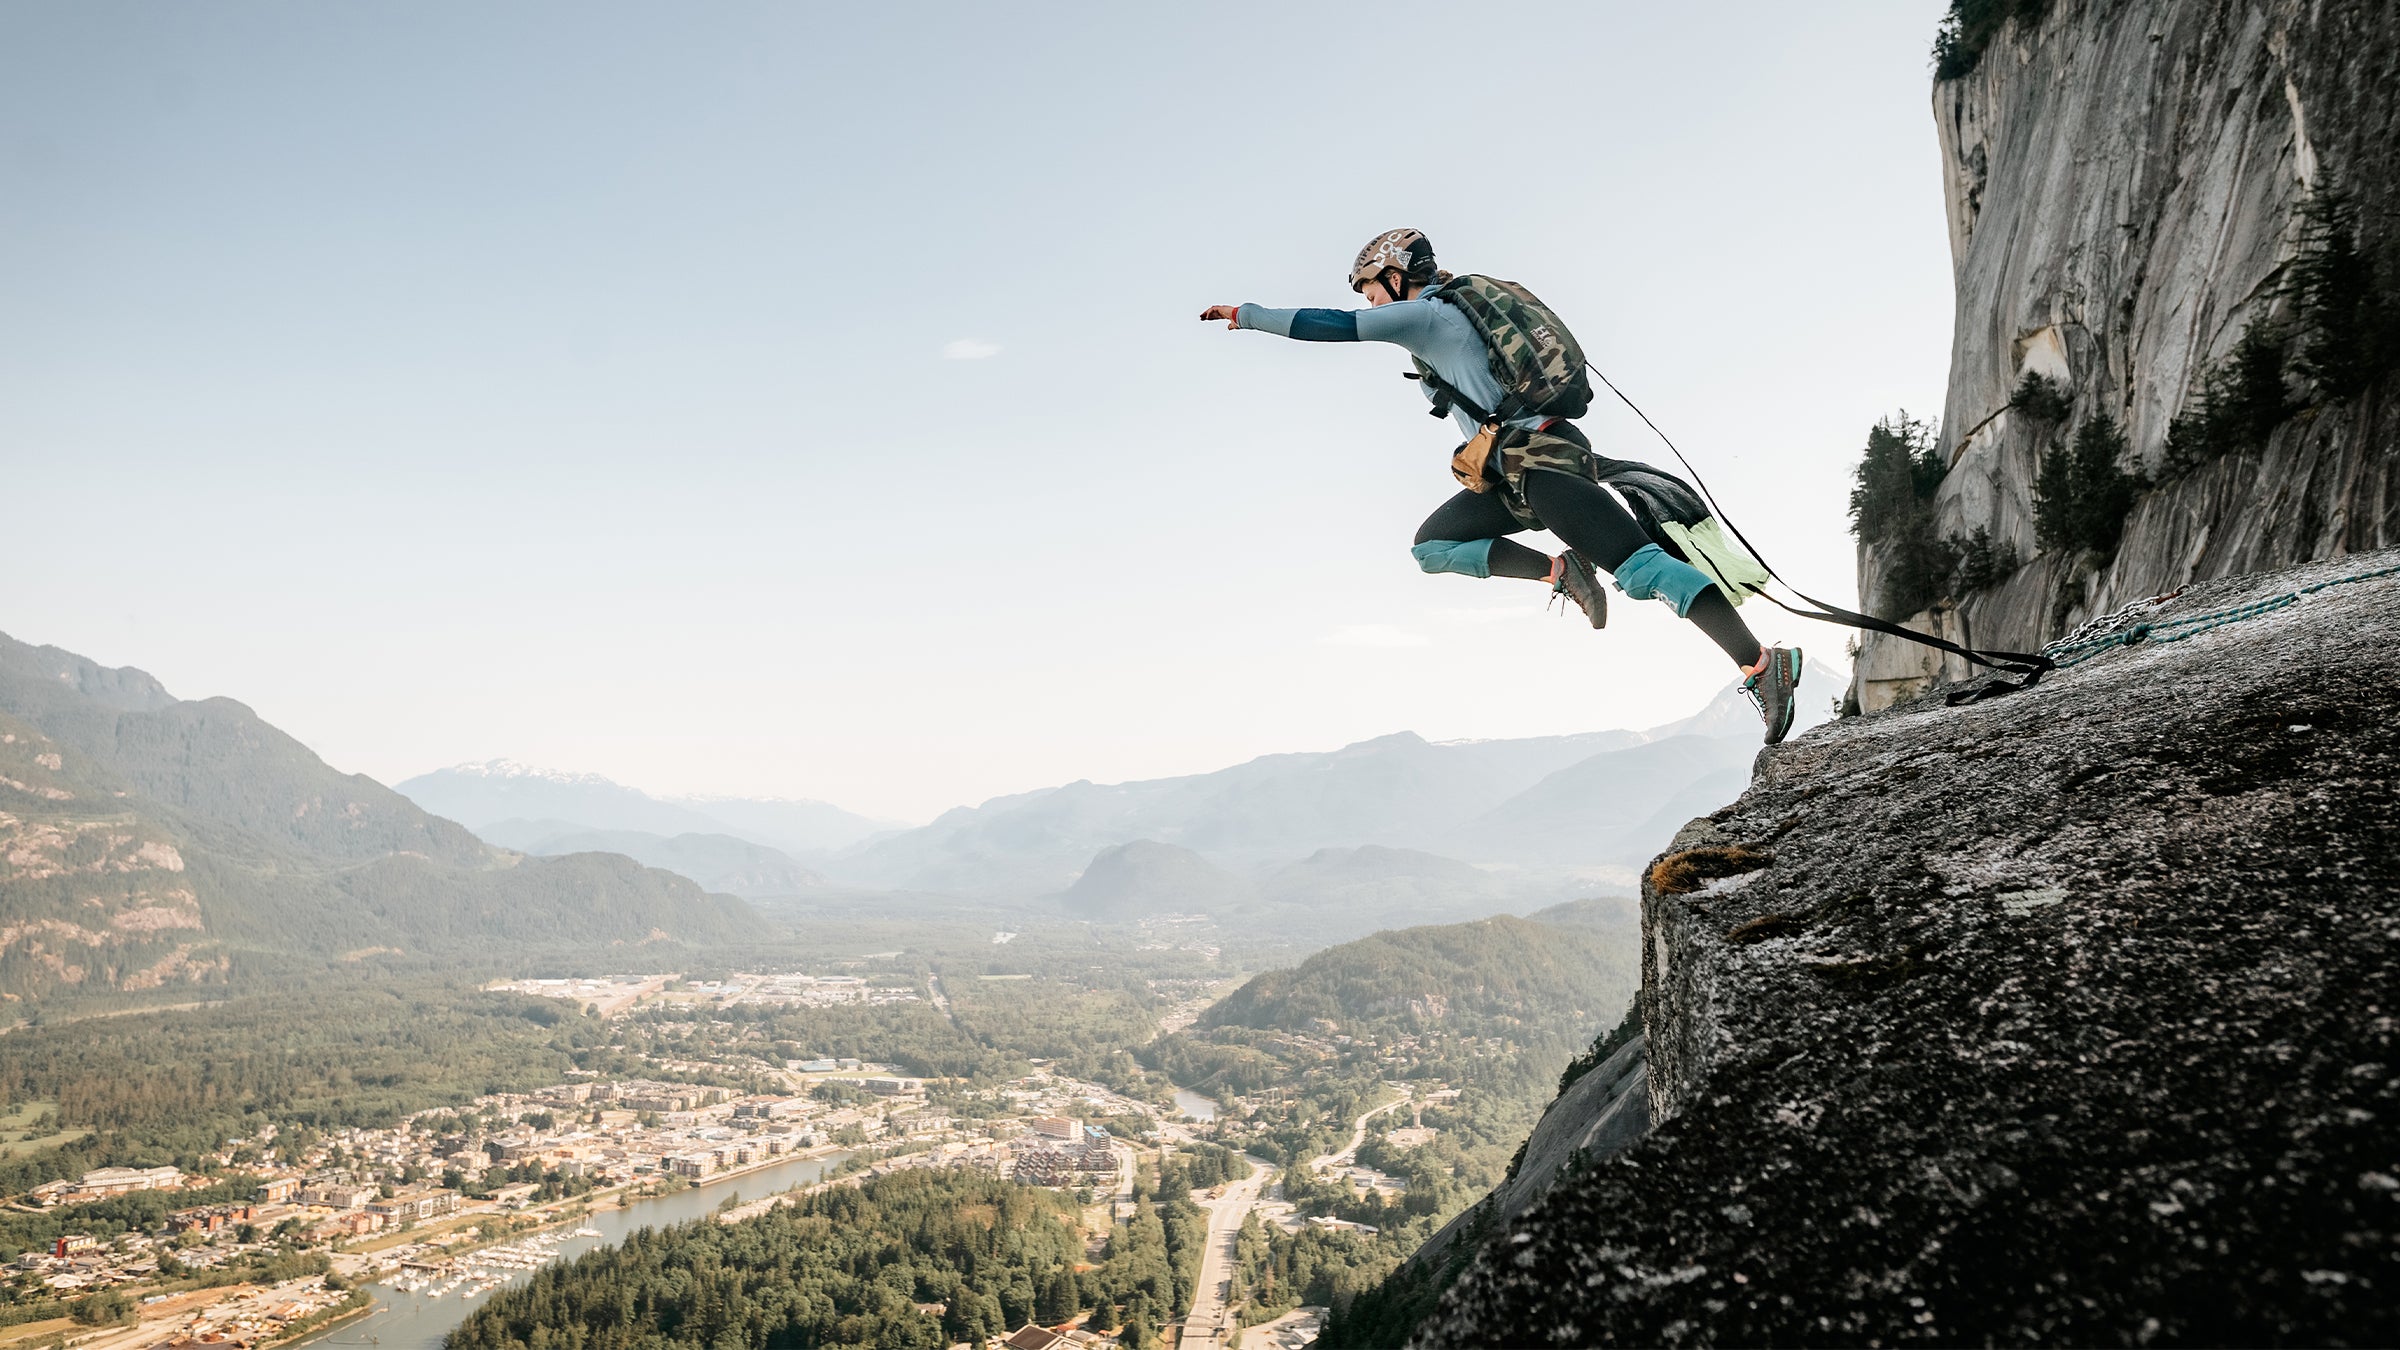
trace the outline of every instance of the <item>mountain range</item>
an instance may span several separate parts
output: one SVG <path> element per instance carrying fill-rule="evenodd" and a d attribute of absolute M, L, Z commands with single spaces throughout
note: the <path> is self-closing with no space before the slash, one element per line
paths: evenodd
<path fill-rule="evenodd" d="M 1757 750 L 1757 716 L 1737 686 L 1729 686 L 1697 714 L 1644 731 L 1616 730 L 1547 737 L 1434 743 L 1406 731 L 1327 751 L 1268 755 L 1212 773 L 1105 785 L 1085 781 L 992 799 L 913 829 L 891 827 L 819 802 L 654 797 L 594 775 L 546 771 L 504 759 L 452 767 L 405 780 L 399 789 L 425 808 L 465 822 L 488 842 L 538 855 L 607 849 L 692 878 L 709 889 L 779 901 L 777 913 L 800 920 L 833 892 L 953 897 L 1101 922 L 1138 922 L 1169 914 L 1199 914 L 1333 940 L 1397 923 L 1440 923 L 1547 904 L 1624 883 L 1685 822 L 1738 796 Z M 1796 732 L 1828 719 L 1830 698 L 1805 704 Z M 1834 690 L 1841 678 L 1813 665 L 1803 687 Z"/>
<path fill-rule="evenodd" d="M 1610 731 L 1538 738 L 1436 743 L 1404 731 L 1325 752 L 1270 755 L 1207 774 L 1105 785 L 1082 781 L 951 810 L 924 827 L 870 838 L 812 864 L 838 884 L 1019 898 L 1059 893 L 1072 908 L 1090 911 L 1101 893 L 1123 896 L 1130 872 L 1148 866 L 1166 891 L 1199 885 L 1188 865 L 1156 851 L 1111 853 L 1139 841 L 1175 847 L 1255 884 L 1279 868 L 1327 849 L 1386 848 L 1437 861 L 1576 870 L 1588 877 L 1624 876 L 1649 858 L 1683 822 L 1739 795 L 1759 747 L 1757 717 L 1737 687 L 1729 687 L 1697 714 L 1645 731 Z M 1831 718 L 1830 699 L 1804 703 L 1794 734 Z M 1803 687 L 1838 690 L 1841 677 L 1812 664 Z M 1105 884 L 1077 891 L 1080 876 L 1102 869 Z"/>
<path fill-rule="evenodd" d="M 567 821 L 509 819 L 482 826 L 476 833 L 492 844 L 540 857 L 590 852 L 619 853 L 642 864 L 688 877 L 708 891 L 747 897 L 786 896 L 822 889 L 825 880 L 780 850 L 729 834 L 692 832 L 666 836 L 638 830 L 589 829 Z"/>
<path fill-rule="evenodd" d="M 688 879 L 599 852 L 542 860 L 504 852 L 365 776 L 343 774 L 233 699 L 178 700 L 150 675 L 0 636 L 0 999 L 115 995 L 268 976 L 297 959 L 338 959 L 370 952 L 477 955 L 660 940 L 715 942 L 752 939 L 771 931 L 741 900 L 707 894 Z"/>
<path fill-rule="evenodd" d="M 720 796 L 657 797 L 597 775 L 541 769 L 504 758 L 436 770 L 397 783 L 396 790 L 430 812 L 457 821 L 478 832 L 504 821 L 559 822 L 584 831 L 639 832 L 664 838 L 687 834 L 735 836 L 801 860 L 825 854 L 902 827 L 896 823 L 869 819 L 820 801 Z"/>
<path fill-rule="evenodd" d="M 909 914 L 981 906 L 1015 915 L 1126 924 L 1193 913 L 1302 945 L 1341 940 L 1395 924 L 1456 921 L 1588 895 L 1647 859 L 1679 824 L 1738 795 L 1756 749 L 1754 716 L 1733 690 L 1693 717 L 1650 730 L 1441 744 L 1404 732 L 1325 752 L 1271 755 L 1208 774 L 1107 785 L 1079 782 L 954 810 L 923 828 L 897 829 L 820 802 L 654 796 L 601 779 L 494 761 L 422 774 L 397 791 L 337 769 L 233 699 L 180 700 L 150 675 L 0 636 L 0 998 L 99 997 L 268 977 L 302 963 L 364 959 L 367 954 L 496 958 L 661 940 L 703 945 L 771 938 L 775 928 L 738 896 L 760 896 L 795 923 L 842 904 Z"/>

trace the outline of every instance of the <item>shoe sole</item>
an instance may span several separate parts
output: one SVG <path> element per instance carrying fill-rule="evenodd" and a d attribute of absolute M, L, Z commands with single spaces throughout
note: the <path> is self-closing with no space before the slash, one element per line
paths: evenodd
<path fill-rule="evenodd" d="M 1780 744 L 1784 740 L 1796 718 L 1796 696 L 1803 674 L 1802 653 L 1800 649 L 1782 649 L 1777 656 L 1779 661 L 1788 661 L 1789 683 L 1782 703 L 1779 723 L 1766 743 L 1770 745 Z"/>
<path fill-rule="evenodd" d="M 1589 609 L 1584 610 L 1594 630 L 1605 629 L 1607 614 L 1606 590 L 1599 582 L 1596 569 L 1571 551 L 1567 555 L 1566 566 L 1576 571 L 1588 585 L 1597 609 L 1596 613 Z M 1568 593 L 1568 599 L 1574 600 L 1572 593 Z M 1583 608 L 1578 600 L 1578 607 Z"/>

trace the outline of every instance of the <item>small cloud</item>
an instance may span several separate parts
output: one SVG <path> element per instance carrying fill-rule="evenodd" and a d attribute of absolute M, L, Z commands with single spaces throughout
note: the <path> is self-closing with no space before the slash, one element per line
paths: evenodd
<path fill-rule="evenodd" d="M 972 338 L 961 338 L 947 343 L 942 350 L 943 359 L 965 361 L 984 360 L 997 355 L 1002 349 L 999 345 Z"/>
<path fill-rule="evenodd" d="M 1407 648 L 1430 645 L 1430 640 L 1423 635 L 1386 624 L 1343 625 L 1320 639 L 1325 645 L 1376 648 Z"/>

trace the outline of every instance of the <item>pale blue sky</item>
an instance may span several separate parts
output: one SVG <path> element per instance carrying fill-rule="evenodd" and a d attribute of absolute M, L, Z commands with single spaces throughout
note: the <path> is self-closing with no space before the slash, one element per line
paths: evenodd
<path fill-rule="evenodd" d="M 1523 280 L 1563 312 L 1598 362 L 1692 452 L 1733 515 L 1783 570 L 1834 599 L 1851 593 L 1845 474 L 1877 415 L 1939 409 L 1952 309 L 1926 56 L 1940 0 L 1858 4 L 965 6 L 10 3 L 0 3 L 0 456 L 10 488 L 0 631 L 152 671 L 183 697 L 236 696 L 340 766 L 391 781 L 446 763 L 508 755 L 656 789 L 803 795 L 902 818 L 1056 781 L 1160 776 L 1407 729 L 1440 739 L 1651 725 L 1695 710 L 1731 675 L 1714 648 L 1658 606 L 1625 604 L 1602 635 L 1544 611 L 1538 586 L 1420 575 L 1406 551 L 1418 520 L 1448 494 L 1446 428 L 1425 417 L 1395 349 L 1310 346 L 1196 322 L 1206 303 L 1348 304 L 1341 274 L 1365 237 L 1399 223 L 1426 229 L 1447 265 Z M 1663 461 L 1664 451 L 1612 403 L 1584 422 L 1604 452 Z M 1773 616 L 1754 625 L 1839 663 L 1845 632 Z"/>

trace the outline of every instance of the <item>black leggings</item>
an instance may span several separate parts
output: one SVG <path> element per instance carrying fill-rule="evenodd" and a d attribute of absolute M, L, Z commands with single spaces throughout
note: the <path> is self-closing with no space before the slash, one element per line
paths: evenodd
<path fill-rule="evenodd" d="M 1606 489 L 1580 476 L 1533 468 L 1524 474 L 1525 499 L 1548 529 L 1592 564 L 1613 574 L 1633 553 L 1652 542 L 1629 512 Z M 1539 580 L 1549 575 L 1550 557 L 1505 537 L 1527 529 L 1510 514 L 1496 493 L 1461 491 L 1437 508 L 1418 529 L 1415 542 L 1493 540 L 1488 566 L 1492 575 Z M 1756 663 L 1762 646 L 1718 588 L 1712 585 L 1695 600 L 1686 615 L 1740 667 Z"/>

